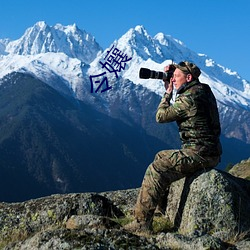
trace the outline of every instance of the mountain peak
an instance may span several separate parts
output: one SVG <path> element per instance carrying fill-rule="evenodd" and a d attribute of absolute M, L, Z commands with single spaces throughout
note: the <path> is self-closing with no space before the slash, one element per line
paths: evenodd
<path fill-rule="evenodd" d="M 158 44 L 156 44 L 154 40 L 148 33 L 145 28 L 141 25 L 138 25 L 134 28 L 129 29 L 117 42 L 119 48 L 124 51 L 128 54 L 133 56 L 135 54 L 140 57 L 144 60 L 146 60 L 149 58 L 153 58 L 157 61 L 162 61 L 161 52 L 159 51 Z"/>
<path fill-rule="evenodd" d="M 167 35 L 161 32 L 159 33 L 157 33 L 154 37 L 154 39 L 158 41 L 161 45 L 166 46 L 171 46 L 173 45 L 177 47 L 184 47 L 184 48 L 186 47 L 184 43 L 181 41 L 172 37 L 171 35 Z"/>
<path fill-rule="evenodd" d="M 40 27 L 42 29 L 48 26 L 46 22 L 44 21 L 39 21 L 33 26 L 36 27 Z"/>
<path fill-rule="evenodd" d="M 98 52 L 102 50 L 99 44 L 95 41 L 94 37 L 83 30 L 79 29 L 76 24 L 65 26 L 58 24 L 54 26 L 49 26 L 43 21 L 38 21 L 34 26 L 27 29 L 22 37 L 19 39 L 8 43 L 6 47 L 6 52 L 10 54 L 27 55 L 34 55 L 42 53 L 53 52 L 57 53 L 60 52 L 64 53 L 68 56 L 73 58 L 77 58 L 85 63 L 89 63 L 94 60 Z"/>
<path fill-rule="evenodd" d="M 125 41 L 130 42 L 131 45 L 136 44 L 137 41 L 140 40 L 150 40 L 152 39 L 148 34 L 145 28 L 141 25 L 137 25 L 135 28 L 131 28 L 118 40 L 127 40 Z"/>
<path fill-rule="evenodd" d="M 143 25 L 138 25 L 133 29 L 136 31 L 142 34 L 147 35 L 149 34 L 147 32 Z"/>
<path fill-rule="evenodd" d="M 56 30 L 57 30 L 61 31 L 65 33 L 78 33 L 76 32 L 81 33 L 85 33 L 83 34 L 87 33 L 83 30 L 80 30 L 76 24 L 74 23 L 73 25 L 69 25 L 65 26 L 59 23 L 58 23 L 54 26 L 52 27 Z"/>

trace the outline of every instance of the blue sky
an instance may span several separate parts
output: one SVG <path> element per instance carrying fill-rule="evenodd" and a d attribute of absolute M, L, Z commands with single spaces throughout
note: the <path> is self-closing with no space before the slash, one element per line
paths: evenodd
<path fill-rule="evenodd" d="M 250 0 L 155 0 L 126 0 L 122 1 L 112 0 L 15 0 L 0 0 L 0 38 L 18 39 L 24 32 L 27 28 L 32 26 L 38 21 L 45 21 L 48 25 L 52 26 L 58 23 L 65 25 L 76 23 L 78 27 L 85 30 L 93 35 L 97 41 L 104 49 L 126 32 L 137 25 L 143 25 L 152 37 L 160 31 L 182 41 L 187 47 L 196 52 L 206 54 L 216 62 L 237 72 L 244 78 L 250 81 Z"/>

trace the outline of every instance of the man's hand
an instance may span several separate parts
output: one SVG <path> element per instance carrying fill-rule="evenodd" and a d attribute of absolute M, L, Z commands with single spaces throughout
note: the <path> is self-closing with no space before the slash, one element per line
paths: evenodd
<path fill-rule="evenodd" d="M 162 80 L 164 81 L 164 85 L 166 90 L 166 93 L 170 94 L 173 90 L 173 85 L 172 78 L 170 78 L 170 82 L 166 81 L 168 80 Z M 164 67 L 164 72 L 168 72 L 170 68 L 170 65 Z"/>

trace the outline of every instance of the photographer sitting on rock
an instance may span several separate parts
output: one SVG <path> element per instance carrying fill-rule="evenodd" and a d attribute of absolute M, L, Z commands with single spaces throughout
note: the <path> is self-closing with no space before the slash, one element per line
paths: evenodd
<path fill-rule="evenodd" d="M 165 72 L 170 72 L 174 69 L 173 75 L 164 80 L 166 91 L 158 107 L 156 115 L 156 121 L 160 123 L 166 123 L 176 121 L 179 128 L 179 133 L 182 144 L 181 149 L 175 150 L 164 150 L 157 153 L 154 160 L 149 166 L 146 171 L 138 197 L 134 212 L 135 220 L 124 227 L 125 229 L 134 232 L 147 232 L 152 230 L 152 223 L 155 210 L 157 206 L 162 200 L 165 195 L 167 190 L 171 183 L 193 173 L 202 168 L 213 168 L 220 162 L 220 158 L 222 151 L 219 138 L 221 130 L 217 106 L 215 98 L 209 86 L 199 81 L 201 71 L 195 64 L 188 62 L 182 62 L 177 65 L 172 64 L 164 68 Z M 173 89 L 173 85 L 177 91 L 175 102 L 170 105 Z"/>

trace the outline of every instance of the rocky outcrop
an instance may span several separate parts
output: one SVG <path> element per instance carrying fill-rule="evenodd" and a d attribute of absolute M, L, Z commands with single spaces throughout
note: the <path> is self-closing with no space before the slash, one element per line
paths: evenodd
<path fill-rule="evenodd" d="M 166 216 L 161 219 L 168 219 L 173 227 L 167 229 L 163 227 L 160 231 L 155 229 L 160 218 L 155 216 L 154 227 L 155 232 L 151 235 L 135 235 L 124 230 L 122 226 L 131 215 L 139 189 L 125 190 L 101 193 L 91 193 L 56 195 L 19 203 L 0 203 L 0 249 L 123 249 L 244 249 L 250 249 L 249 235 L 250 223 L 249 213 L 250 209 L 250 181 L 235 177 L 227 173 L 216 170 L 197 172 L 194 176 L 177 181 L 171 185 L 167 200 Z"/>
<path fill-rule="evenodd" d="M 229 174 L 215 170 L 204 172 L 197 172 L 193 177 L 184 179 L 181 180 L 172 184 L 170 188 L 168 199 L 167 215 L 172 222 L 178 228 L 179 232 L 185 235 L 203 235 L 209 233 L 209 234 L 220 238 L 223 240 L 228 240 L 234 236 L 250 229 L 250 219 L 249 215 L 250 207 L 250 182 L 244 179 L 236 178 Z"/>
<path fill-rule="evenodd" d="M 249 158 L 245 160 L 243 160 L 239 163 L 233 166 L 229 171 L 229 173 L 237 177 L 243 178 L 249 180 L 250 180 L 250 158 Z"/>

